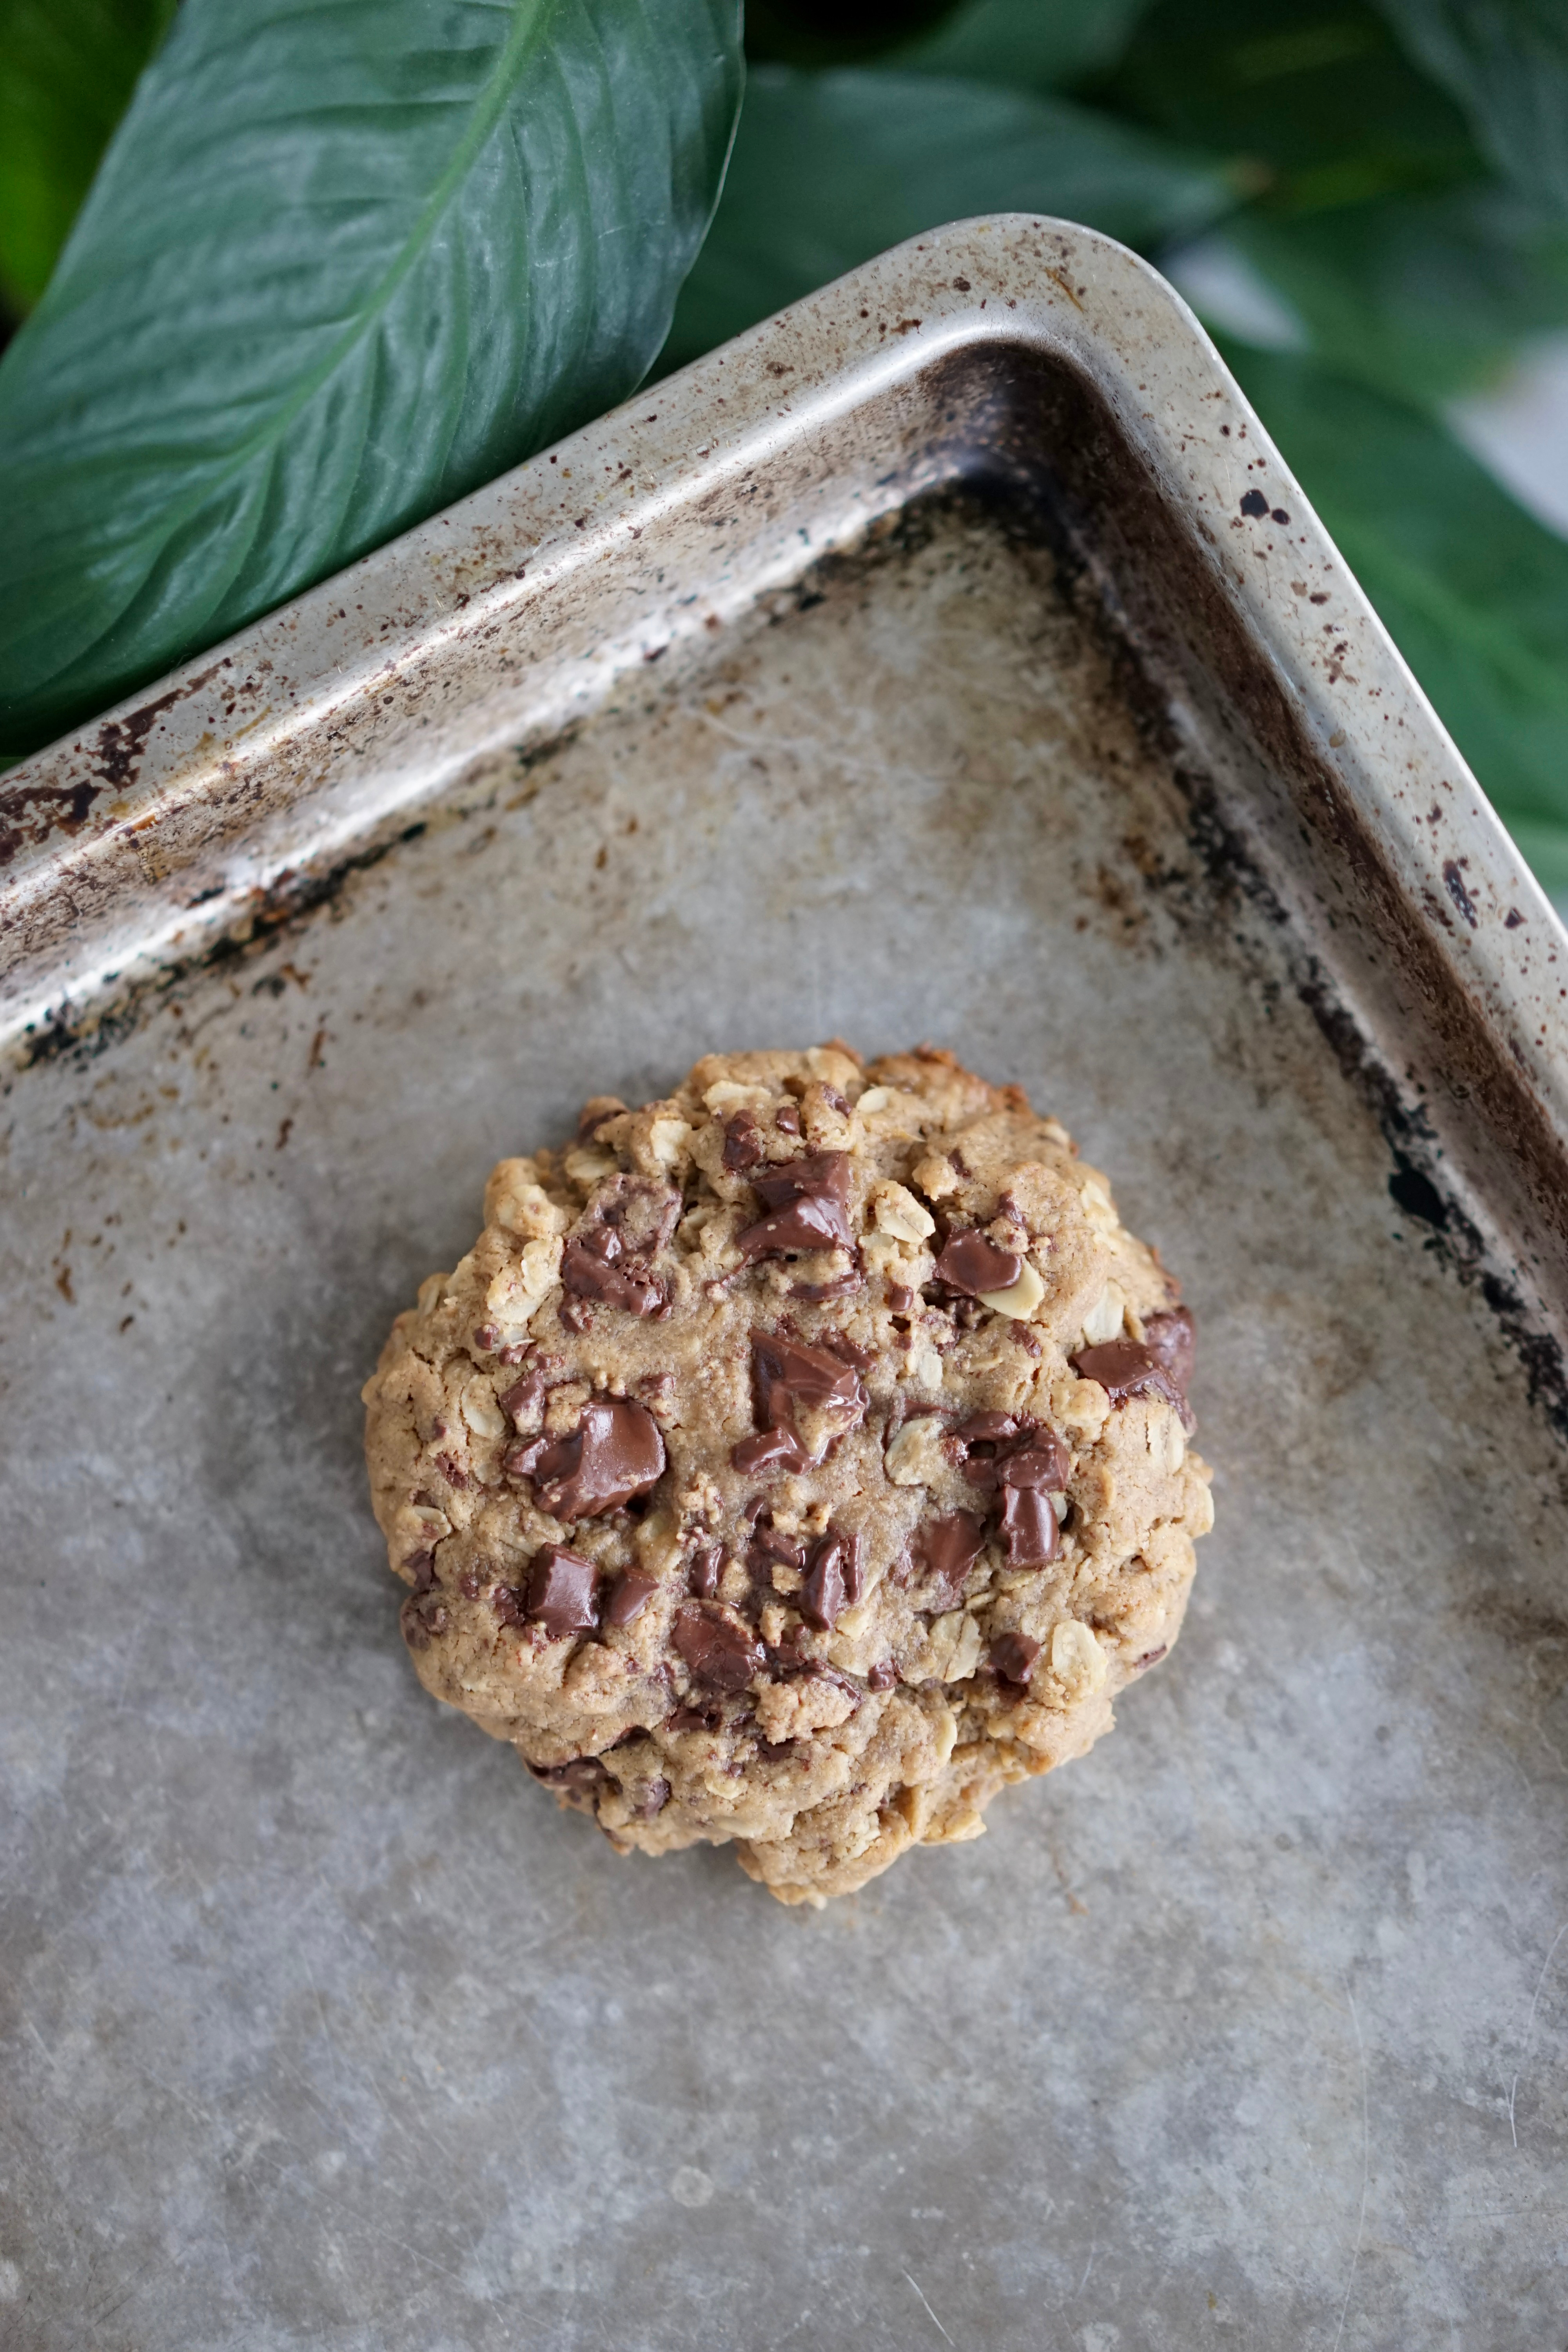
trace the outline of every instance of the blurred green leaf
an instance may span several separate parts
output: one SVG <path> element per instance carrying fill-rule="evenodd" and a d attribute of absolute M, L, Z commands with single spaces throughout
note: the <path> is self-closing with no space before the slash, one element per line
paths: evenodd
<path fill-rule="evenodd" d="M 1300 318 L 1314 352 L 1340 371 L 1426 407 L 1484 384 L 1501 372 L 1521 338 L 1568 324 L 1568 227 L 1505 190 L 1481 185 L 1422 196 L 1397 195 L 1309 216 L 1284 216 L 1256 207 L 1229 225 L 1226 234 Z"/>
<path fill-rule="evenodd" d="M 1343 379 L 1307 357 L 1262 352 L 1226 341 L 1224 354 L 1486 790 L 1549 887 L 1568 887 L 1568 544 L 1527 516 L 1438 423 Z"/>
<path fill-rule="evenodd" d="M 1385 13 L 1401 31 L 1412 53 L 1447 90 L 1465 113 L 1482 149 L 1498 170 L 1528 194 L 1568 215 L 1568 9 L 1562 0 L 1381 0 Z"/>
<path fill-rule="evenodd" d="M 888 61 L 902 68 L 987 81 L 1010 89 L 1058 90 L 1110 68 L 1125 47 L 1129 34 L 1148 0 L 972 0 L 931 32 L 897 49 Z"/>
<path fill-rule="evenodd" d="M 1255 160 L 1258 193 L 1271 207 L 1314 214 L 1392 193 L 1428 191 L 1484 176 L 1485 167 L 1458 107 L 1415 66 L 1368 0 L 1157 0 L 1140 19 L 1120 64 L 1090 91 L 1100 101 L 1181 140 Z"/>
<path fill-rule="evenodd" d="M 129 100 L 136 78 L 158 45 L 174 13 L 174 0 L 0 0 L 0 305 L 17 318 L 37 301 L 92 178 L 98 161 Z"/>
<path fill-rule="evenodd" d="M 882 57 L 950 14 L 955 0 L 749 0 L 745 12 L 745 47 L 749 61 L 820 68 L 859 63 Z M 1047 8 L 1055 0 L 1043 0 Z"/>
<path fill-rule="evenodd" d="M 6 529 L 0 540 L 0 704 L 6 746 L 26 750 L 387 539 L 631 392 L 665 339 L 676 292 L 710 219 L 732 130 L 741 75 L 739 0 L 189 0 L 142 81 L 42 302 L 0 362 L 0 442 L 6 455 Z"/>
<path fill-rule="evenodd" d="M 725 188 L 709 238 L 679 300 L 665 366 L 679 365 L 895 243 L 958 216 L 1011 209 L 1061 215 L 1141 246 L 1194 234 L 1234 204 L 1234 191 L 1222 166 L 1068 102 L 921 75 L 850 68 L 820 74 L 759 67 L 751 79 Z"/>

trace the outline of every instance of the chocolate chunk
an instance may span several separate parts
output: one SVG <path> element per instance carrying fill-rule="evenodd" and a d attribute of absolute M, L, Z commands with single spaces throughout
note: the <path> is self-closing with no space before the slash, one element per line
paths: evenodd
<path fill-rule="evenodd" d="M 611 1627 L 625 1627 L 633 1623 L 643 1612 L 658 1589 L 658 1580 L 641 1570 L 628 1570 L 616 1580 L 605 1612 L 605 1624 Z"/>
<path fill-rule="evenodd" d="M 931 1579 L 945 1590 L 937 1599 L 938 1607 L 951 1607 L 956 1602 L 968 1570 L 982 1549 L 984 1535 L 984 1523 L 971 1513 L 962 1510 L 921 1523 L 910 1542 L 910 1559 L 918 1579 Z"/>
<path fill-rule="evenodd" d="M 756 1171 L 751 1181 L 772 1213 L 741 1233 L 737 1244 L 746 1259 L 837 1246 L 853 1247 L 854 1238 L 847 1214 L 850 1177 L 848 1154 L 832 1151 L 801 1157 Z"/>
<path fill-rule="evenodd" d="M 725 1139 L 722 1150 L 722 1164 L 731 1173 L 742 1173 L 756 1165 L 764 1155 L 761 1127 L 754 1114 L 749 1110 L 740 1110 L 725 1124 Z"/>
<path fill-rule="evenodd" d="M 767 1428 L 737 1442 L 731 1451 L 731 1463 L 736 1470 L 744 1473 L 769 1467 L 781 1467 L 797 1473 L 812 1466 L 812 1458 L 791 1429 Z"/>
<path fill-rule="evenodd" d="M 892 1687 L 898 1680 L 898 1670 L 891 1658 L 873 1664 L 868 1672 L 866 1678 L 868 1688 L 877 1692 L 883 1692 Z"/>
<path fill-rule="evenodd" d="M 781 1531 L 767 1524 L 760 1524 L 755 1530 L 748 1562 L 765 1569 L 765 1564 L 775 1561 L 797 1570 L 804 1570 L 806 1559 L 805 1549 Z"/>
<path fill-rule="evenodd" d="M 407 1556 L 403 1564 L 405 1571 L 412 1575 L 415 1592 L 422 1593 L 433 1588 L 437 1581 L 433 1550 L 426 1547 Z"/>
<path fill-rule="evenodd" d="M 619 1234 L 612 1227 L 601 1224 L 586 1235 L 568 1240 L 563 1254 L 561 1272 L 563 1286 L 574 1294 L 644 1318 L 660 1313 L 667 1302 L 666 1289 L 642 1259 L 626 1255 Z"/>
<path fill-rule="evenodd" d="M 869 1401 L 854 1368 L 829 1349 L 808 1347 L 780 1335 L 752 1332 L 752 1354 L 758 1433 L 735 1444 L 731 1455 L 732 1466 L 743 1472 L 772 1465 L 801 1472 L 821 1457 L 810 1452 L 795 1431 L 795 1411 L 834 1414 L 841 1433 L 861 1420 Z"/>
<path fill-rule="evenodd" d="M 565 1522 L 612 1511 L 652 1486 L 665 1469 L 667 1453 L 657 1423 L 644 1407 L 630 1400 L 595 1396 L 584 1405 L 577 1430 L 554 1440 L 540 1438 L 508 1452 L 504 1465 L 510 1475 L 531 1475 L 540 1508 Z"/>
<path fill-rule="evenodd" d="M 701 1731 L 711 1732 L 720 1728 L 723 1721 L 722 1706 L 716 1702 L 700 1706 L 687 1705 L 677 1707 L 666 1717 L 662 1728 L 673 1732 Z"/>
<path fill-rule="evenodd" d="M 498 1400 L 516 1428 L 542 1411 L 547 1386 L 546 1373 L 542 1364 L 534 1364 Z"/>
<path fill-rule="evenodd" d="M 774 1113 L 774 1124 L 777 1130 L 783 1133 L 798 1136 L 801 1132 L 801 1120 L 798 1107 L 793 1103 L 786 1103 L 780 1106 Z"/>
<path fill-rule="evenodd" d="M 1012 1288 L 1020 1279 L 1024 1260 L 1019 1255 L 999 1248 L 978 1232 L 971 1231 L 956 1234 L 947 1243 L 935 1263 L 936 1278 L 952 1289 L 973 1296 Z"/>
<path fill-rule="evenodd" d="M 716 1596 L 722 1570 L 723 1554 L 721 1545 L 713 1544 L 698 1550 L 690 1562 L 688 1577 L 688 1589 L 694 1598 L 710 1599 Z"/>
<path fill-rule="evenodd" d="M 1065 1491 L 1069 1470 L 1069 1458 L 1064 1443 L 1054 1432 L 1034 1428 L 1025 1432 L 1022 1444 L 1013 1448 L 998 1465 L 998 1476 L 1004 1487 Z"/>
<path fill-rule="evenodd" d="M 671 1794 L 671 1786 L 668 1780 L 661 1776 L 649 1779 L 639 1790 L 632 1809 L 635 1819 L 646 1822 L 655 1818 L 668 1801 Z"/>
<path fill-rule="evenodd" d="M 536 1780 L 546 1786 L 580 1795 L 589 1795 L 609 1781 L 610 1775 L 596 1758 L 583 1757 L 570 1759 L 563 1764 L 552 1767 L 537 1765 L 524 1759 L 526 1769 Z"/>
<path fill-rule="evenodd" d="M 989 1655 L 989 1664 L 998 1675 L 1009 1683 L 1024 1687 L 1028 1685 L 1041 1650 L 1040 1643 L 1017 1632 L 1008 1632 L 1000 1636 L 993 1644 Z"/>
<path fill-rule="evenodd" d="M 866 1279 L 863 1269 L 858 1265 L 825 1282 L 816 1283 L 797 1282 L 790 1286 L 789 1297 L 814 1304 L 856 1293 L 865 1287 Z"/>
<path fill-rule="evenodd" d="M 742 1625 L 731 1619 L 694 1608 L 685 1608 L 677 1616 L 673 1633 L 674 1646 L 698 1681 L 718 1690 L 737 1691 L 745 1688 L 766 1662 L 763 1644 Z"/>
<path fill-rule="evenodd" d="M 912 1288 L 902 1285 L 889 1285 L 886 1294 L 888 1307 L 897 1313 L 906 1315 L 915 1307 L 916 1294 Z"/>
<path fill-rule="evenodd" d="M 856 1425 L 866 1411 L 868 1399 L 854 1367 L 828 1349 L 813 1348 L 775 1334 L 752 1333 L 753 1370 L 759 1422 L 770 1428 L 793 1425 L 797 1408 L 814 1412 L 835 1410 L 842 1413 L 846 1428 Z"/>
<path fill-rule="evenodd" d="M 1043 1566 L 1056 1558 L 1058 1548 L 1058 1524 L 1047 1491 L 1042 1486 L 1007 1486 L 1004 1488 L 1001 1521 L 1008 1565 L 1015 1568 Z"/>
<path fill-rule="evenodd" d="M 600 1127 L 611 1118 L 625 1112 L 628 1107 L 617 1097 L 606 1096 L 594 1097 L 584 1104 L 579 1115 L 576 1140 L 581 1145 L 592 1140 Z"/>
<path fill-rule="evenodd" d="M 427 1596 L 412 1596 L 404 1602 L 400 1614 L 400 1625 L 409 1648 L 419 1650 L 428 1647 L 431 1640 L 446 1631 L 449 1621 L 446 1606 Z"/>
<path fill-rule="evenodd" d="M 1114 1407 L 1136 1396 L 1161 1396 L 1177 1410 L 1188 1432 L 1195 1425 L 1184 1392 L 1175 1377 L 1148 1347 L 1123 1338 L 1087 1348 L 1069 1360 L 1076 1372 L 1105 1389 Z"/>
<path fill-rule="evenodd" d="M 861 1538 L 857 1535 L 849 1537 L 830 1528 L 814 1548 L 797 1601 L 803 1615 L 818 1629 L 830 1630 L 844 1609 L 854 1604 L 862 1591 Z"/>
<path fill-rule="evenodd" d="M 543 1545 L 532 1560 L 527 1591 L 527 1613 L 530 1620 L 540 1624 L 552 1640 L 594 1630 L 598 1621 L 596 1592 L 599 1571 L 594 1562 L 559 1545 Z"/>
<path fill-rule="evenodd" d="M 1185 1394 L 1189 1389 L 1195 1356 L 1195 1324 L 1190 1309 L 1182 1307 L 1144 1318 L 1144 1344 Z"/>
<path fill-rule="evenodd" d="M 520 1628 L 528 1622 L 527 1596 L 525 1589 L 502 1584 L 496 1587 L 491 1595 L 491 1606 L 502 1625 Z"/>
<path fill-rule="evenodd" d="M 862 1373 L 871 1368 L 878 1360 L 877 1350 L 860 1346 L 846 1332 L 834 1331 L 823 1334 L 823 1344 L 826 1350 Z"/>

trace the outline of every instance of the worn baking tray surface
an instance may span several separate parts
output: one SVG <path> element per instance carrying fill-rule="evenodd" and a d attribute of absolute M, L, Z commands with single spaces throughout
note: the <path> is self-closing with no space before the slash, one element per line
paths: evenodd
<path fill-rule="evenodd" d="M 7 1636 L 0 1655 L 0 1757 L 8 1798 L 0 2003 L 9 2087 L 0 2125 L 0 2333 L 7 2347 L 1173 2347 L 1539 2346 L 1562 2326 L 1568 1988 L 1550 1958 L 1568 1910 L 1563 1455 L 1483 1296 L 1405 1202 L 1426 1207 L 1300 986 L 1301 943 L 1216 835 L 1077 576 L 995 501 L 936 492 L 715 635 L 705 664 L 641 676 L 564 743 L 510 761 L 302 914 L 175 982 L 110 1042 L 28 1069 L 8 1096 L 4 1336 Z M 1071 1769 L 998 1801 L 982 1843 L 912 1857 L 819 1917 L 773 1906 L 721 1853 L 623 1862 L 414 1681 L 363 1491 L 357 1391 L 391 1315 L 468 1243 L 490 1160 L 567 1127 L 584 1093 L 663 1089 L 700 1051 L 841 1034 L 869 1052 L 934 1037 L 1063 1118 L 1186 1284 L 1203 1334 L 1196 1399 L 1218 1507 L 1180 1648 L 1122 1702 L 1116 1735 Z"/>

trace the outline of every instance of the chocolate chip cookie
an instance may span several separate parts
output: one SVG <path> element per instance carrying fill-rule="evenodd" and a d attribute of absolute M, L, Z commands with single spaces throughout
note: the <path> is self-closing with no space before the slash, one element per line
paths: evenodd
<path fill-rule="evenodd" d="M 374 1506 L 407 1595 L 402 1630 L 426 1687 L 517 1748 L 530 1772 L 629 1852 L 732 1842 L 743 1868 L 785 1903 L 816 1903 L 861 1885 L 910 1847 L 975 1837 L 994 1791 L 1081 1753 L 1110 1725 L 1112 1699 L 1175 1640 L 1194 1570 L 1193 1539 L 1212 1525 L 1207 1469 L 1189 1448 L 1194 1323 L 1155 1255 L 1124 1230 L 1107 1186 L 1058 1123 L 931 1047 L 867 1064 L 840 1045 L 705 1057 L 669 1097 L 634 1109 L 609 1097 L 588 1102 L 572 1146 L 501 1161 L 488 1181 L 482 1234 L 451 1275 L 433 1275 L 395 1326 L 364 1396 Z"/>

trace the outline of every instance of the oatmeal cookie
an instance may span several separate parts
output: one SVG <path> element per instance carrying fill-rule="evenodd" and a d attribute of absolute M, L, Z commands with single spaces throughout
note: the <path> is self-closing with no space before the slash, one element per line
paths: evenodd
<path fill-rule="evenodd" d="M 605 1097 L 588 1102 L 572 1146 L 501 1161 L 486 1187 L 483 1233 L 452 1275 L 433 1275 L 395 1326 L 364 1396 L 374 1506 L 407 1595 L 402 1630 L 426 1687 L 517 1748 L 529 1771 L 628 1852 L 732 1842 L 743 1868 L 785 1903 L 815 1903 L 861 1885 L 909 1847 L 975 1837 L 995 1790 L 1082 1753 L 1111 1723 L 1112 1699 L 1174 1642 L 1194 1571 L 1193 1540 L 1213 1524 L 1206 1468 L 1189 1448 L 1193 1321 L 1154 1254 L 1122 1227 L 1105 1179 L 1082 1162 L 1063 1128 L 931 1047 L 867 1064 L 840 1045 L 706 1056 L 670 1097 L 634 1109 Z"/>

